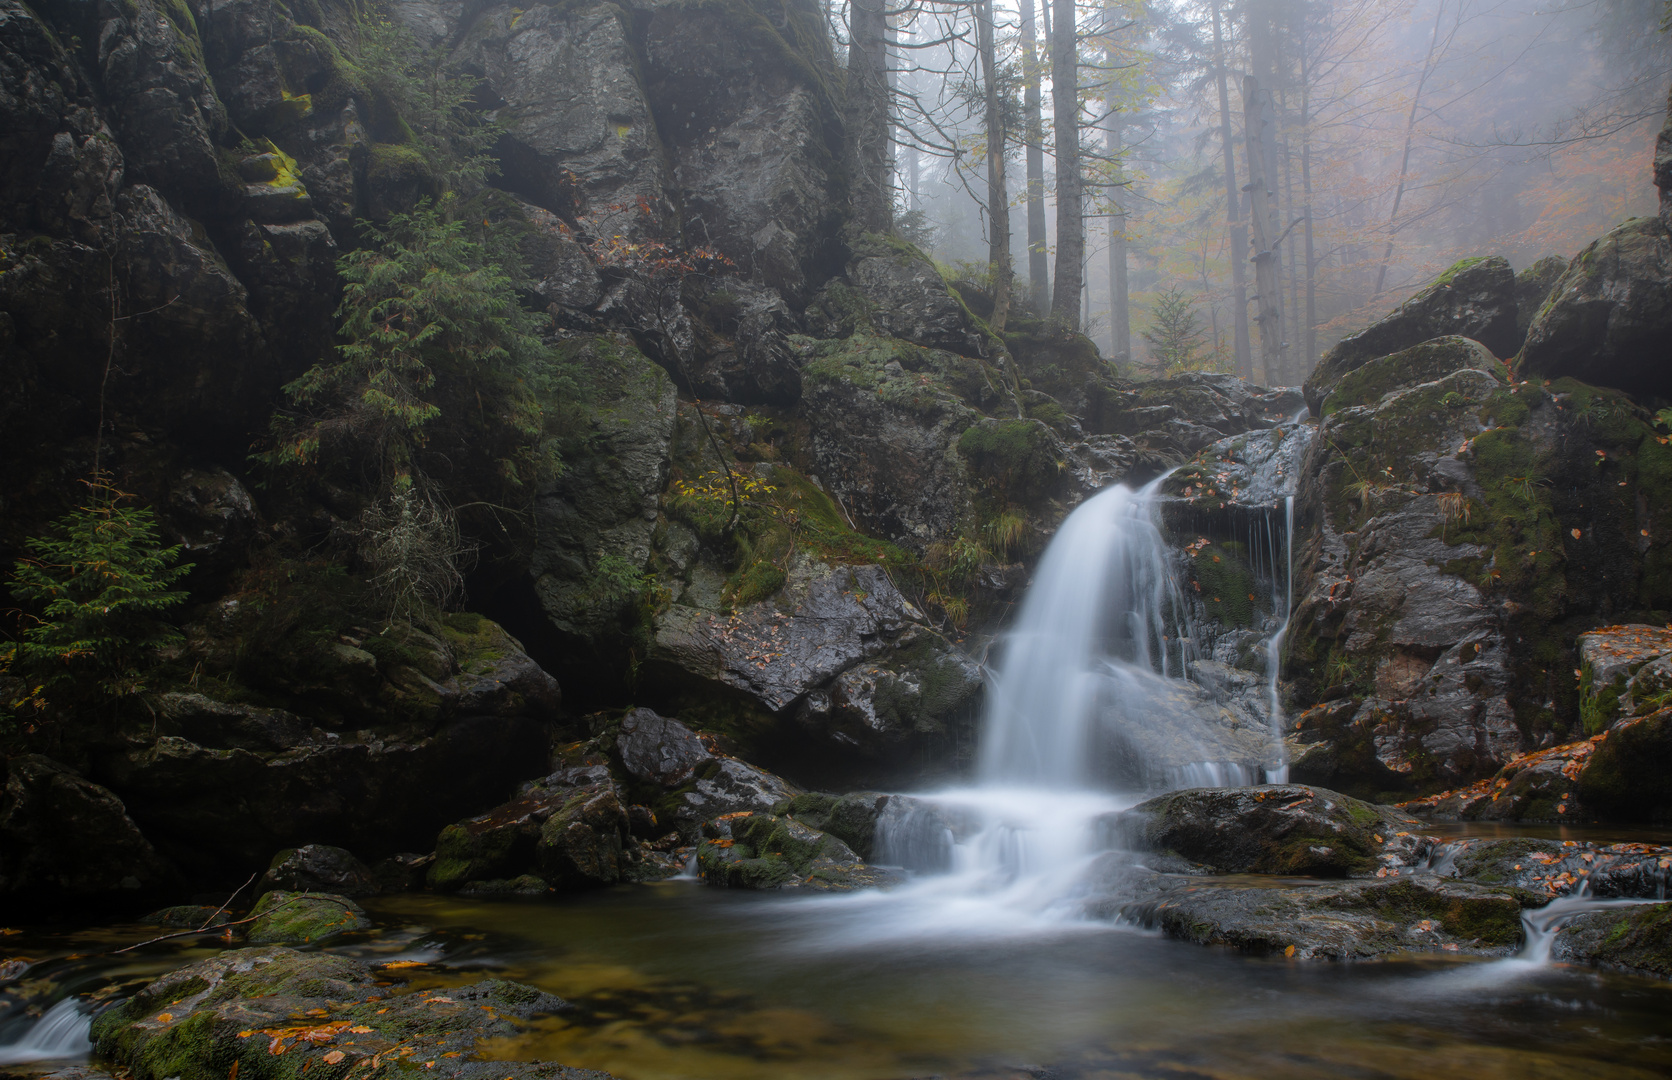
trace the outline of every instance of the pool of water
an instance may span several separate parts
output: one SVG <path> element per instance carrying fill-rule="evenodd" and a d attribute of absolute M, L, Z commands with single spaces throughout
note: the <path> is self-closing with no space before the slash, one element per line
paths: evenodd
<path fill-rule="evenodd" d="M 457 985 L 491 974 L 536 984 L 571 1002 L 572 1011 L 538 1021 L 522 1037 L 482 1047 L 485 1057 L 539 1058 L 605 1070 L 625 1080 L 1000 1078 L 1455 1077 L 1459 1078 L 1658 1077 L 1672 1074 L 1672 984 L 1585 969 L 1416 955 L 1376 963 L 1338 964 L 1251 957 L 1098 923 L 1020 921 L 1009 934 L 947 914 L 943 927 L 919 925 L 896 909 L 933 901 L 932 895 L 834 897 L 721 891 L 690 881 L 673 881 L 542 901 L 478 900 L 422 894 L 375 898 L 366 903 L 380 928 L 332 946 L 345 953 L 428 962 L 405 970 L 418 986 Z M 14 1043 L 35 1015 L 69 994 L 109 1001 L 165 970 L 213 952 L 214 943 L 165 943 L 120 958 L 105 951 L 156 933 L 136 925 L 67 933 L 26 933 L 0 939 L 4 956 L 28 955 L 36 966 L 0 994 L 0 1043 Z"/>

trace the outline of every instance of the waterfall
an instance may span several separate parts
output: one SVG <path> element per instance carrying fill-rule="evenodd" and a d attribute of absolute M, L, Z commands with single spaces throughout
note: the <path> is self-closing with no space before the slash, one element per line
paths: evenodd
<path fill-rule="evenodd" d="M 91 1018 L 82 1011 L 76 999 L 67 997 L 53 1006 L 14 1043 L 0 1044 L 0 1066 L 85 1057 L 91 1049 L 89 1038 Z"/>

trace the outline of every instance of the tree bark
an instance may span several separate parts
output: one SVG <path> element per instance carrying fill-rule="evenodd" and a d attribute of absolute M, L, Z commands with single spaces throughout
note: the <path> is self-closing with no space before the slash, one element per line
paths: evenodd
<path fill-rule="evenodd" d="M 1230 238 L 1234 326 L 1234 351 L 1237 374 L 1245 379 L 1253 379 L 1253 370 L 1247 304 L 1246 269 L 1244 263 L 1248 253 L 1247 231 L 1242 222 L 1240 192 L 1237 182 L 1227 84 L 1227 73 L 1219 6 L 1217 2 L 1212 5 L 1215 57 L 1215 72 L 1218 92 Z"/>
<path fill-rule="evenodd" d="M 888 37 L 885 0 L 852 0 L 850 11 L 850 42 L 847 75 L 847 110 L 849 144 L 852 226 L 858 232 L 888 232 L 892 225 L 892 197 L 889 174 L 890 113 L 889 84 L 887 69 Z"/>
<path fill-rule="evenodd" d="M 1268 94 L 1253 75 L 1244 76 L 1242 91 L 1244 101 L 1245 143 L 1249 175 L 1250 215 L 1253 227 L 1257 314 L 1255 321 L 1259 329 L 1261 380 L 1269 384 L 1282 373 L 1283 337 L 1281 313 L 1281 288 L 1278 278 L 1278 258 L 1271 245 L 1278 235 L 1274 195 L 1269 186 L 1266 157 Z"/>
<path fill-rule="evenodd" d="M 1051 317 L 1063 329 L 1080 329 L 1084 254 L 1083 188 L 1080 167 L 1078 81 L 1078 48 L 1075 0 L 1054 0 L 1054 25 L 1051 43 L 1057 194 L 1057 244 Z"/>
<path fill-rule="evenodd" d="M 1126 223 L 1127 217 L 1124 205 L 1124 192 L 1118 183 L 1110 189 L 1109 251 L 1110 334 L 1111 338 L 1110 359 L 1118 363 L 1129 362 L 1131 354 L 1131 340 Z M 1118 169 L 1123 147 L 1123 134 L 1116 80 L 1113 75 L 1116 64 L 1116 57 L 1112 49 L 1106 53 L 1106 62 L 1112 73 L 1105 96 L 1106 113 L 1106 148 L 1111 166 Z M 1121 174 L 1117 171 L 1114 178 L 1118 181 Z M 1109 26 L 1107 11 L 1105 27 Z"/>
<path fill-rule="evenodd" d="M 1023 53 L 1024 94 L 1023 101 L 1026 126 L 1027 228 L 1029 291 L 1030 301 L 1036 312 L 1044 316 L 1050 304 L 1049 259 L 1045 196 L 1041 75 L 1041 62 L 1037 52 L 1034 7 L 1033 0 L 1021 0 L 1021 30 Z"/>
<path fill-rule="evenodd" d="M 1301 65 L 1301 110 L 1299 119 L 1301 134 L 1301 162 L 1304 224 L 1305 290 L 1306 319 L 1303 368 L 1308 375 L 1317 363 L 1316 261 L 1313 232 L 1312 193 L 1310 170 L 1311 159 L 1309 67 L 1306 50 L 1306 41 L 1303 35 L 1300 43 Z"/>
<path fill-rule="evenodd" d="M 980 0 L 977 11 L 979 48 L 984 84 L 988 179 L 989 259 L 994 301 L 990 325 L 994 333 L 1002 335 L 1009 311 L 1013 271 L 1010 247 L 1011 234 L 1005 162 L 1006 135 L 1000 101 L 993 21 L 993 0 Z"/>

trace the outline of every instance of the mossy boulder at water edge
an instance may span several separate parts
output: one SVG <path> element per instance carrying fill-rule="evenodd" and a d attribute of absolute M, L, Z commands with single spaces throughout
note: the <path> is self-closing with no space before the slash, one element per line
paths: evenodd
<path fill-rule="evenodd" d="M 1552 957 L 1559 961 L 1621 968 L 1665 978 L 1672 978 L 1672 904 L 1659 903 L 1586 913 L 1573 919 L 1559 930 L 1552 945 Z"/>
<path fill-rule="evenodd" d="M 261 895 L 251 913 L 255 920 L 248 926 L 247 939 L 253 944 L 309 944 L 340 933 L 368 928 L 371 924 L 362 908 L 346 897 L 320 893 L 294 893 L 276 890 Z"/>
<path fill-rule="evenodd" d="M 1106 819 L 1105 826 L 1113 835 L 1136 849 L 1166 853 L 1221 873 L 1303 874 L 1324 877 L 1362 876 L 1374 874 L 1388 855 L 1404 856 L 1421 841 L 1411 835 L 1422 823 L 1392 808 L 1368 803 L 1324 789 L 1298 785 L 1271 785 L 1236 789 L 1200 789 L 1168 793 Z"/>
<path fill-rule="evenodd" d="M 741 812 L 724 816 L 704 826 L 704 838 L 697 848 L 698 867 L 705 883 L 735 888 L 760 889 L 800 887 L 823 891 L 840 891 L 896 884 L 899 878 L 895 873 L 865 864 L 851 848 L 833 835 L 815 829 L 793 818 L 769 814 Z"/>
<path fill-rule="evenodd" d="M 339 956 L 271 947 L 229 951 L 165 975 L 98 1017 L 91 1032 L 97 1055 L 142 1080 L 224 1080 L 230 1074 L 253 1080 L 336 1080 L 389 1067 L 462 1080 L 533 1080 L 608 1080 L 606 1074 L 546 1063 L 472 1061 L 479 1040 L 514 1036 L 531 1017 L 562 1012 L 565 1002 L 530 986 L 493 979 L 439 991 L 409 992 L 373 965 Z"/>

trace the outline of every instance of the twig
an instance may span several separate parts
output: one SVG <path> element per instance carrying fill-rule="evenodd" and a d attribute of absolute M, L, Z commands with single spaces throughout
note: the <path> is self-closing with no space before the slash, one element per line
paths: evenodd
<path fill-rule="evenodd" d="M 203 925 L 199 927 L 200 931 L 208 929 L 216 917 L 226 910 L 237 896 L 255 880 L 259 871 L 252 873 L 245 883 L 236 890 L 229 897 L 219 908 L 206 919 Z"/>
<path fill-rule="evenodd" d="M 220 924 L 215 929 L 219 930 L 250 923 L 269 915 L 287 905 L 305 899 L 322 900 L 337 904 L 349 912 L 354 910 L 350 904 L 332 897 L 304 892 L 291 897 L 265 912 L 242 919 Z M 122 948 L 110 951 L 108 955 L 120 955 L 148 945 L 182 937 L 198 935 L 206 931 L 202 928 L 178 931 L 163 935 Z"/>

